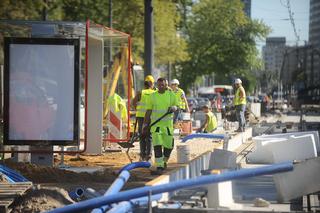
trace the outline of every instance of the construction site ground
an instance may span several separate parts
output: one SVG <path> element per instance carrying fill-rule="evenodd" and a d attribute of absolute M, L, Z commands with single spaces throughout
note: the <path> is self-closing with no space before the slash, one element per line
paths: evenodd
<path fill-rule="evenodd" d="M 100 155 L 80 155 L 78 156 L 64 155 L 64 169 L 60 168 L 61 156 L 58 155 L 54 157 L 55 167 L 49 167 L 39 166 L 27 163 L 15 163 L 10 160 L 4 160 L 3 163 L 12 169 L 18 170 L 21 174 L 34 183 L 36 190 L 30 190 L 23 196 L 17 199 L 11 206 L 14 210 L 13 212 L 39 212 L 66 205 L 72 202 L 66 193 L 79 187 L 85 188 L 89 187 L 94 189 L 99 192 L 104 192 L 115 179 L 120 168 L 131 162 L 130 161 L 124 151 L 119 151 L 113 147 L 108 151 Z M 222 141 L 214 141 L 211 139 L 198 139 L 187 142 L 190 148 L 190 155 L 192 159 L 206 152 L 222 146 Z M 131 171 L 131 175 L 129 180 L 123 189 L 127 189 L 142 186 L 156 177 L 150 174 L 150 169 L 142 168 Z M 260 119 L 260 122 L 264 120 L 271 123 L 281 120 L 283 122 L 293 122 L 298 123 L 300 119 L 299 115 L 281 115 L 272 115 Z M 174 150 L 171 157 L 167 171 L 171 171 L 178 167 L 176 150 Z M 135 147 L 130 150 L 130 156 L 134 162 L 139 161 L 139 147 L 137 142 Z M 176 142 L 175 147 L 181 143 L 180 137 L 176 137 Z M 320 117 L 316 116 L 310 120 L 319 121 Z M 225 133 L 222 129 L 215 133 Z"/>
<path fill-rule="evenodd" d="M 64 155 L 63 167 L 61 164 L 61 156 L 57 154 L 54 158 L 54 167 L 40 166 L 28 163 L 16 163 L 9 159 L 4 160 L 3 164 L 19 172 L 34 184 L 34 189 L 30 189 L 22 196 L 18 197 L 14 203 L 9 207 L 13 209 L 13 212 L 40 212 L 66 205 L 73 202 L 66 193 L 79 187 L 86 188 L 90 187 L 102 193 L 106 190 L 117 177 L 119 169 L 131 162 L 123 149 L 122 152 L 116 144 L 112 144 L 107 151 L 101 155 Z M 123 189 L 128 189 L 143 186 L 156 177 L 149 172 L 155 168 L 141 168 L 130 171 L 131 176 Z M 205 139 L 193 140 L 188 143 L 190 147 L 190 155 L 191 159 L 196 157 L 209 150 L 213 150 L 215 147 L 219 147 L 222 143 L 217 140 L 214 144 L 211 140 Z M 180 166 L 176 162 L 177 157 L 176 150 L 174 150 L 170 159 L 168 167 L 166 171 L 169 172 Z M 130 156 L 134 163 L 139 161 L 139 143 L 135 142 L 135 147 L 130 150 Z M 175 141 L 176 144 L 182 143 L 178 136 Z"/>

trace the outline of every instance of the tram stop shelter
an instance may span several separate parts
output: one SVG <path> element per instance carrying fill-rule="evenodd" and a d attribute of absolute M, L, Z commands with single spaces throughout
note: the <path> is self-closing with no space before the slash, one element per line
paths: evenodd
<path fill-rule="evenodd" d="M 3 68 L 3 95 L 4 147 L 0 152 L 37 153 L 43 154 L 62 153 L 78 153 L 101 154 L 103 142 L 124 142 L 128 140 L 130 135 L 130 101 L 132 94 L 132 81 L 130 60 L 131 46 L 131 40 L 130 35 L 89 21 L 83 22 L 33 21 L 0 20 L 0 44 L 3 44 L 4 55 L 0 55 L 0 64 Z M 13 150 L 12 146 L 21 147 Z"/>

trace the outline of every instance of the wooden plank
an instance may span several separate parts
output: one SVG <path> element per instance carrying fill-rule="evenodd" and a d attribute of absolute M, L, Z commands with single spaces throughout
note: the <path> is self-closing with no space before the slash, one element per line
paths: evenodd
<path fill-rule="evenodd" d="M 1 182 L 0 185 L 0 186 L 5 185 L 19 186 L 18 185 L 20 186 L 23 185 L 21 186 L 26 185 L 27 186 L 28 184 L 28 186 L 33 184 L 31 183 L 33 182 L 23 182 L 9 183 L 5 183 Z"/>
<path fill-rule="evenodd" d="M 32 187 L 32 182 L 20 182 L 18 183 L 0 183 L 0 212 L 7 212 L 8 208 L 14 200 L 16 197 L 21 195 L 30 188 Z"/>
<path fill-rule="evenodd" d="M 15 199 L 11 199 L 9 200 L 4 200 L 0 201 L 0 206 L 9 206 L 14 200 Z"/>

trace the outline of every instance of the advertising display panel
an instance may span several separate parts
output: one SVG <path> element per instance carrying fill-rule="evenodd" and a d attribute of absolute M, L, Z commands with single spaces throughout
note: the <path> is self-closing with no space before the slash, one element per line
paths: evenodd
<path fill-rule="evenodd" d="M 4 40 L 5 47 L 4 52 L 4 145 L 78 145 L 79 133 L 79 52 L 80 44 L 79 39 L 51 38 L 13 38 L 11 37 Z"/>

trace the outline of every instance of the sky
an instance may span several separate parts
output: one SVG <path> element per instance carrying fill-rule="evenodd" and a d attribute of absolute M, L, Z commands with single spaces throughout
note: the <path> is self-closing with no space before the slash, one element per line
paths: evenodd
<path fill-rule="evenodd" d="M 296 43 L 296 38 L 294 32 L 293 27 L 289 19 L 288 9 L 284 6 L 288 0 L 251 0 L 251 18 L 261 20 L 273 30 L 268 36 L 271 37 L 279 36 L 286 37 L 287 45 L 294 46 Z M 308 40 L 309 26 L 309 0 L 290 0 L 291 9 L 294 14 L 293 16 L 297 32 L 300 38 L 299 44 L 302 45 Z M 260 41 L 257 43 L 259 50 L 264 44 L 265 46 L 265 41 Z"/>

